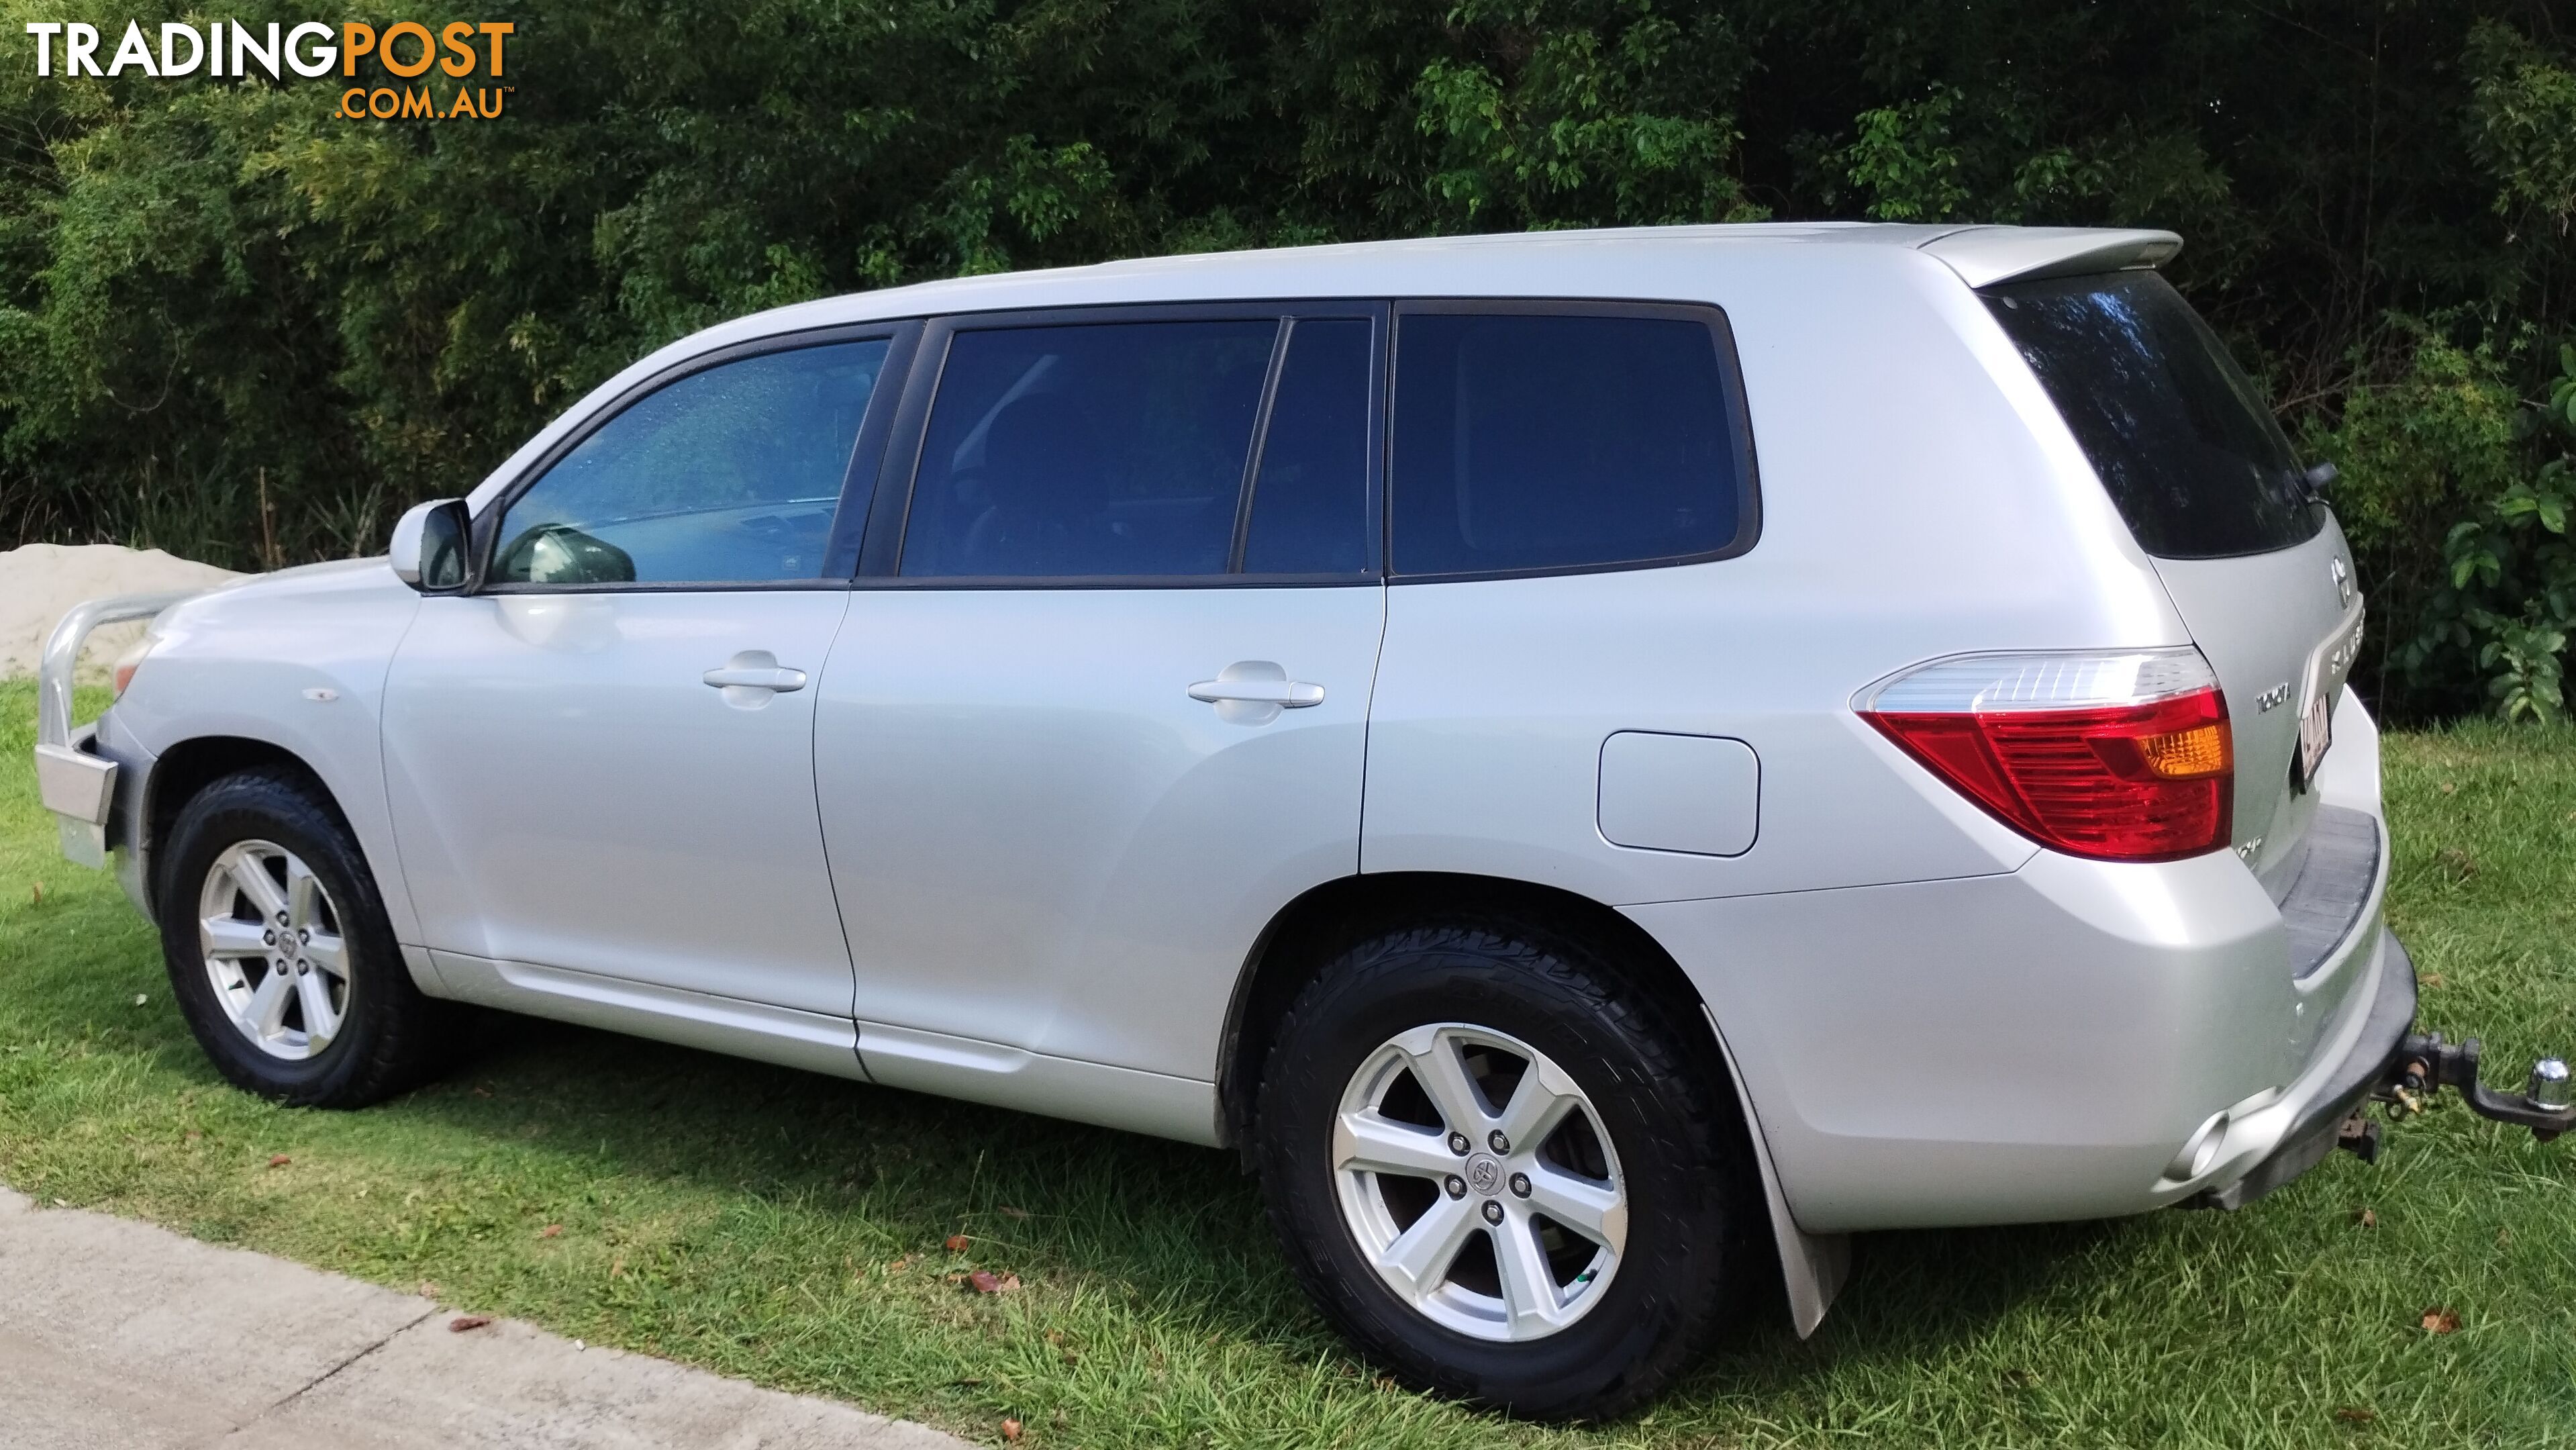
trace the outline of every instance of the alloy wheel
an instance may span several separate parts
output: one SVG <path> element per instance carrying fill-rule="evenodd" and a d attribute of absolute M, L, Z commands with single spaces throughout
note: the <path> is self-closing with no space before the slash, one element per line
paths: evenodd
<path fill-rule="evenodd" d="M 205 967 L 217 999 L 236 1028 L 264 1054 L 286 1061 L 308 1060 L 326 1049 L 347 1018 L 353 990 L 340 916 L 323 884 L 298 855 L 266 840 L 244 840 L 226 849 L 210 864 L 199 894 L 199 939 Z"/>
<path fill-rule="evenodd" d="M 1460 1022 L 1421 1026 L 1390 1039 L 1363 1061 L 1345 1090 L 1335 1122 L 1331 1158 L 1339 1203 L 1362 1252 L 1397 1297 L 1437 1324 L 1479 1339 L 1513 1342 L 1544 1338 L 1573 1324 L 1600 1302 L 1625 1250 L 1628 1215 L 1625 1181 L 1598 1113 L 1572 1077 L 1532 1046 L 1501 1032 Z"/>

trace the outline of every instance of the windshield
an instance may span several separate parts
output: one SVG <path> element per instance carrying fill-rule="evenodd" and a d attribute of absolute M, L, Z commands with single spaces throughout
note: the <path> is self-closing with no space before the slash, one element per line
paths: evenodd
<path fill-rule="evenodd" d="M 2255 386 L 2179 293 L 2154 272 L 2137 271 L 1992 288 L 1984 294 L 1991 310 L 2043 383 L 2143 550 L 2161 558 L 2213 558 L 2268 552 L 2305 542 L 2321 528 L 2320 511 L 2310 504 L 2298 460 Z"/>

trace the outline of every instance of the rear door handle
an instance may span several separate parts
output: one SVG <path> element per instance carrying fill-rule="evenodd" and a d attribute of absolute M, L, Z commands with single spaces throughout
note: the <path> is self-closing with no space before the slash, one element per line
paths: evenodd
<path fill-rule="evenodd" d="M 704 685 L 722 690 L 726 703 L 741 708 L 756 708 L 777 694 L 798 691 L 805 687 L 808 677 L 804 671 L 780 666 L 771 652 L 763 650 L 744 650 L 736 653 L 725 665 L 706 671 L 702 677 Z"/>
<path fill-rule="evenodd" d="M 1271 661 L 1239 661 L 1224 668 L 1215 679 L 1191 684 L 1186 691 L 1191 699 L 1214 704 L 1218 718 L 1228 724 L 1265 725 L 1276 719 L 1283 709 L 1308 708 L 1323 703 L 1326 691 L 1321 685 L 1289 680 L 1283 667 Z"/>

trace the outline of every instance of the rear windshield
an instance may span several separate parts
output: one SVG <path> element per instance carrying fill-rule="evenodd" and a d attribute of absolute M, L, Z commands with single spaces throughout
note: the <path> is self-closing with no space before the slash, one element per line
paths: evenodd
<path fill-rule="evenodd" d="M 2144 551 L 2165 558 L 2211 558 L 2267 552 L 2305 542 L 2323 525 L 2318 510 L 2308 504 L 2301 467 L 2259 393 L 2213 333 L 2168 282 L 2150 271 L 1993 287 L 1985 293 L 1989 306 L 2045 386 Z"/>

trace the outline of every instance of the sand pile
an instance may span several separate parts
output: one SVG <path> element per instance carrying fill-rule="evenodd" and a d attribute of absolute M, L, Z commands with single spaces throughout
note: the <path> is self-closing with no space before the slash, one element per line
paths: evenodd
<path fill-rule="evenodd" d="M 0 677 L 34 674 L 47 637 L 62 615 L 82 601 L 105 596 L 207 587 L 238 576 L 231 571 L 177 557 L 158 549 L 136 550 L 122 546 L 34 544 L 0 552 Z M 106 626 L 93 633 L 83 654 L 83 676 L 102 679 L 106 667 L 141 635 L 143 623 Z"/>

